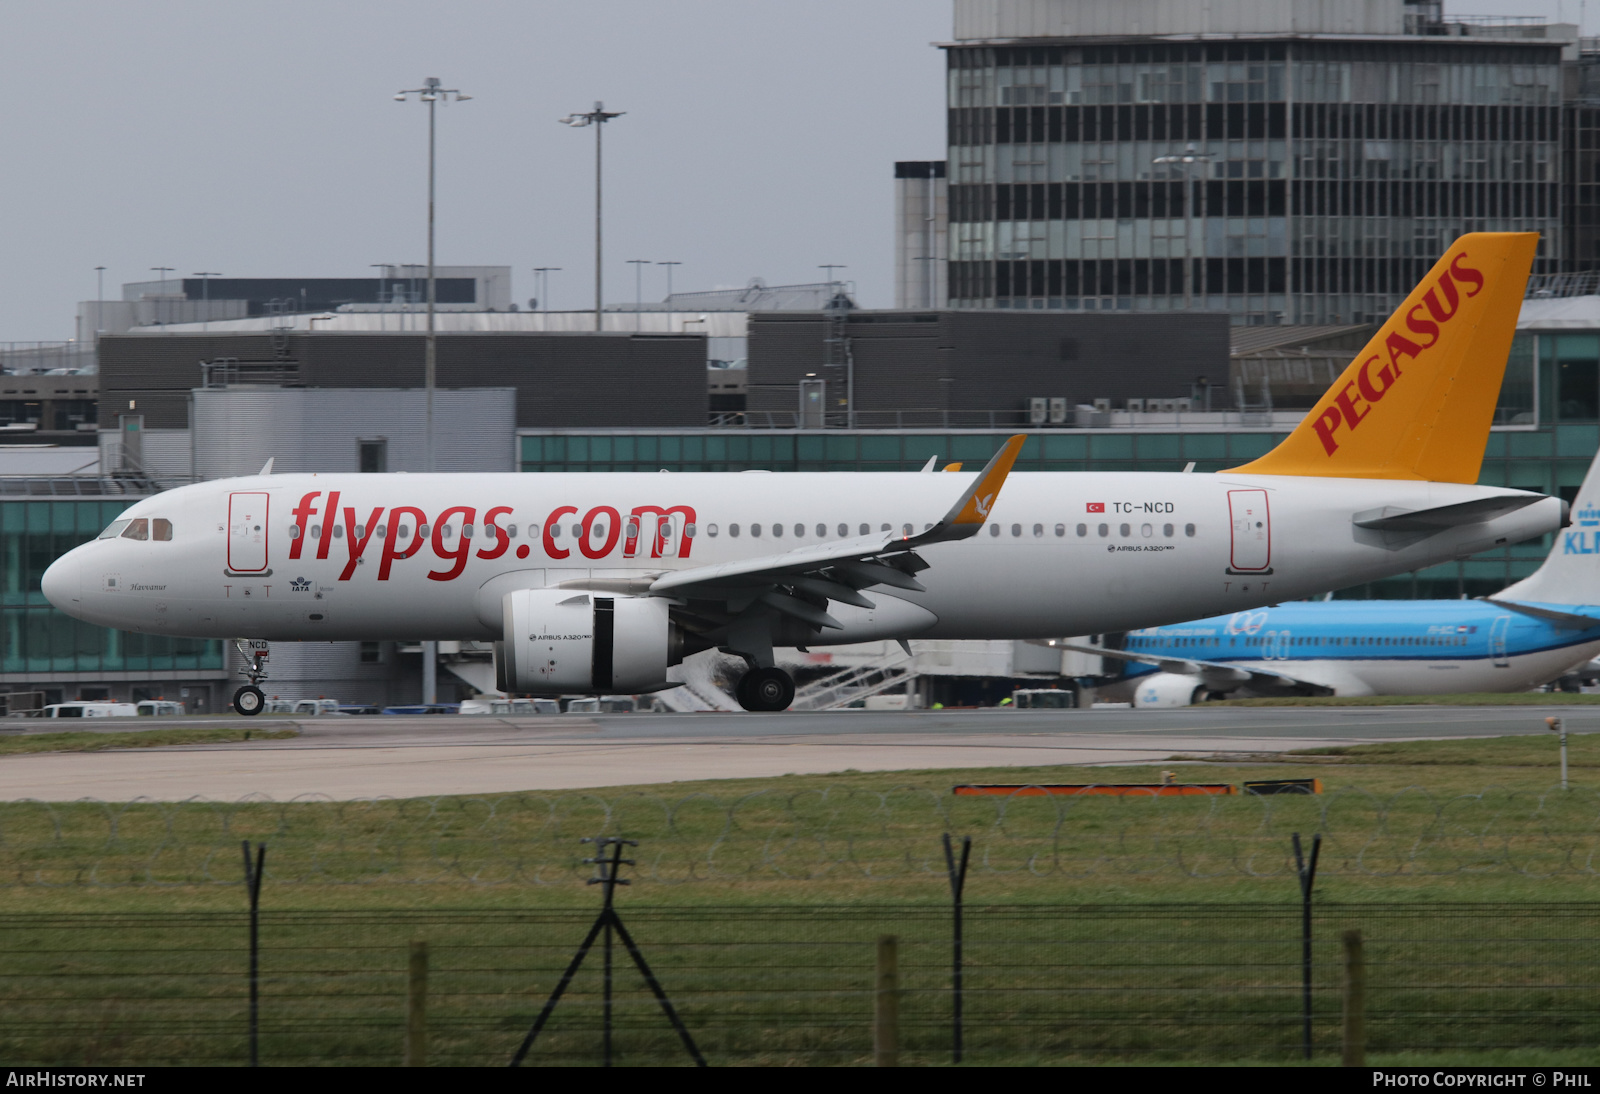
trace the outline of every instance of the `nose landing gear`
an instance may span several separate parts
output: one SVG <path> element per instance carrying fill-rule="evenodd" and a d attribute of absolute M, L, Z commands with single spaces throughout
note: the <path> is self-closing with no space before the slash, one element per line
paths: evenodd
<path fill-rule="evenodd" d="M 736 698 L 745 710 L 756 712 L 775 712 L 787 709 L 794 699 L 795 685 L 788 673 L 778 667 L 753 668 L 741 678 L 736 686 Z"/>
<path fill-rule="evenodd" d="M 246 660 L 246 667 L 240 671 L 250 682 L 236 691 L 232 700 L 232 706 L 238 714 L 245 716 L 255 716 L 264 709 L 265 701 L 264 693 L 257 685 L 268 676 L 265 666 L 270 657 L 269 644 L 264 641 L 250 641 L 248 650 L 244 642 L 236 642 L 235 647 Z"/>

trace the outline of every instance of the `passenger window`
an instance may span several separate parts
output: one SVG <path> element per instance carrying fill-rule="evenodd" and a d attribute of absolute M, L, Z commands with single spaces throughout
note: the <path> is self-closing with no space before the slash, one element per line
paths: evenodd
<path fill-rule="evenodd" d="M 1033 535 L 1036 537 L 1041 537 L 1044 533 L 1044 526 L 1041 524 L 1035 524 L 1033 527 Z"/>
<path fill-rule="evenodd" d="M 1076 534 L 1080 537 L 1085 537 L 1087 534 L 1087 525 L 1081 523 L 1076 526 Z"/>
<path fill-rule="evenodd" d="M 312 525 L 309 533 L 312 538 L 320 538 L 321 534 L 321 525 Z"/>
<path fill-rule="evenodd" d="M 1099 536 L 1103 538 L 1109 536 L 1109 525 L 1103 523 L 1098 525 L 1097 531 Z"/>
<path fill-rule="evenodd" d="M 470 524 L 463 524 L 460 535 L 467 539 L 473 538 L 475 530 L 475 526 Z M 453 535 L 453 529 L 447 525 L 444 533 L 447 537 Z"/>
<path fill-rule="evenodd" d="M 805 525 L 798 523 L 794 527 L 794 535 L 798 538 L 804 537 L 805 532 Z"/>
<path fill-rule="evenodd" d="M 107 539 L 119 537 L 132 521 L 130 520 L 117 520 L 108 525 L 97 538 L 100 539 Z"/>
<path fill-rule="evenodd" d="M 144 541 L 149 538 L 148 523 L 147 518 L 138 518 L 131 521 L 126 529 L 122 534 L 122 538 L 128 538 L 132 540 Z"/>
<path fill-rule="evenodd" d="M 891 526 L 887 523 L 883 523 L 880 527 L 880 532 L 886 532 L 890 531 Z"/>
<path fill-rule="evenodd" d="M 1191 523 L 1185 525 L 1185 535 L 1188 537 L 1193 537 L 1196 533 L 1195 525 Z"/>
<path fill-rule="evenodd" d="M 783 526 L 780 524 L 774 524 L 773 526 L 772 533 L 775 538 L 780 538 L 783 534 Z"/>
<path fill-rule="evenodd" d="M 907 523 L 902 526 L 902 535 L 910 537 L 913 533 L 913 524 Z"/>
<path fill-rule="evenodd" d="M 989 527 L 990 536 L 994 537 L 998 537 L 1001 533 L 1000 525 L 992 524 Z"/>
<path fill-rule="evenodd" d="M 510 524 L 505 527 L 504 531 L 506 536 L 513 539 L 517 537 L 517 526 L 514 524 Z"/>
<path fill-rule="evenodd" d="M 1142 537 L 1147 538 L 1152 536 L 1154 530 L 1152 524 L 1142 524 L 1141 526 L 1140 533 Z"/>
<path fill-rule="evenodd" d="M 816 533 L 819 538 L 825 538 L 827 533 L 826 526 L 825 524 L 820 523 L 816 525 Z"/>
<path fill-rule="evenodd" d="M 859 535 L 867 535 L 870 531 L 870 525 L 866 523 L 861 523 L 859 527 Z"/>
<path fill-rule="evenodd" d="M 840 523 L 838 526 L 838 535 L 843 538 L 848 536 L 848 525 L 844 523 Z"/>
<path fill-rule="evenodd" d="M 287 535 L 292 540 L 296 540 L 300 538 L 301 534 L 298 524 L 291 524 L 287 529 Z"/>
<path fill-rule="evenodd" d="M 683 538 L 688 539 L 694 538 L 697 533 L 695 523 L 686 523 L 683 533 Z"/>
<path fill-rule="evenodd" d="M 1131 526 L 1125 523 L 1120 525 L 1120 535 L 1123 537 L 1128 537 L 1131 533 Z"/>
<path fill-rule="evenodd" d="M 576 524 L 571 526 L 571 533 L 574 539 L 581 539 L 582 535 L 582 529 L 581 524 Z M 665 526 L 661 534 L 666 535 Z"/>
<path fill-rule="evenodd" d="M 170 541 L 172 537 L 172 525 L 169 519 L 162 518 L 154 518 L 152 522 L 152 538 L 157 541 Z M 298 526 L 295 530 L 298 534 Z"/>
<path fill-rule="evenodd" d="M 750 530 L 751 535 L 758 538 L 761 534 L 761 526 L 758 524 L 752 524 Z"/>
<path fill-rule="evenodd" d="M 1058 537 L 1064 537 L 1066 533 L 1066 525 L 1058 523 L 1055 527 L 1055 535 Z M 1080 530 L 1080 536 L 1082 533 Z"/>
<path fill-rule="evenodd" d="M 1011 534 L 1015 537 L 1020 537 L 1022 534 L 1022 525 L 1014 523 L 1011 527 Z"/>
<path fill-rule="evenodd" d="M 530 523 L 528 527 L 528 535 L 530 539 L 534 539 L 538 538 L 540 531 L 540 526 L 536 523 Z"/>
<path fill-rule="evenodd" d="M 717 524 L 713 523 L 707 526 L 707 532 L 709 536 L 715 538 L 719 532 L 719 528 Z"/>
<path fill-rule="evenodd" d="M 1163 532 L 1164 536 L 1169 538 L 1174 535 L 1174 525 L 1168 524 L 1163 525 Z"/>
<path fill-rule="evenodd" d="M 344 535 L 344 527 L 336 524 L 333 529 L 334 538 L 338 539 L 342 539 Z"/>
<path fill-rule="evenodd" d="M 427 536 L 429 532 L 429 525 L 425 523 L 419 524 L 418 531 L 419 535 L 423 537 Z M 402 526 L 400 534 L 405 535 L 409 534 L 409 527 Z"/>

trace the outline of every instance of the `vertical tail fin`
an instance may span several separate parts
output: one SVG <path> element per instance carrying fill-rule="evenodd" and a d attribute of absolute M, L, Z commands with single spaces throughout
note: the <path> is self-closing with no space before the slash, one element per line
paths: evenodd
<path fill-rule="evenodd" d="M 1538 238 L 1538 233 L 1471 233 L 1458 238 L 1316 405 L 1300 426 L 1271 452 L 1233 471 L 1260 474 L 1476 482 Z"/>
<path fill-rule="evenodd" d="M 1513 584 L 1491 598 L 1568 605 L 1600 605 L 1600 453 L 1596 454 L 1572 504 L 1570 525 L 1556 532 L 1551 552 L 1538 570 L 1527 578 Z"/>

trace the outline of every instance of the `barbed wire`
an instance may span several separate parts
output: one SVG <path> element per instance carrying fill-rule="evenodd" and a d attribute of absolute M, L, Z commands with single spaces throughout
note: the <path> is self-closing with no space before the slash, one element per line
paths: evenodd
<path fill-rule="evenodd" d="M 973 836 L 973 870 L 998 877 L 1137 878 L 1280 878 L 1294 875 L 1288 844 L 1290 832 L 1323 833 L 1321 876 L 1440 876 L 1475 873 L 1535 878 L 1600 874 L 1600 792 L 1588 790 L 1530 792 L 1491 786 L 1472 794 L 1441 795 L 1420 786 L 1387 793 L 1346 788 L 1320 795 L 1139 796 L 957 795 L 946 789 L 909 785 L 883 791 L 844 787 L 796 791 L 768 789 L 726 798 L 696 791 L 678 798 L 643 792 L 602 796 L 584 791 L 341 801 L 314 794 L 283 801 L 270 798 L 51 802 L 28 799 L 0 803 L 0 886 L 239 885 L 239 840 L 270 842 L 269 880 L 305 884 L 566 885 L 587 879 L 579 838 L 614 834 L 640 840 L 638 878 L 653 883 L 808 880 L 891 880 L 945 875 L 940 832 Z"/>

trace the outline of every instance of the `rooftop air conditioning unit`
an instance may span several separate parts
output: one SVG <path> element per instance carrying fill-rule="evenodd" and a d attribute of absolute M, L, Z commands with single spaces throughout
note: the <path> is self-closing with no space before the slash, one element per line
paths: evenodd
<path fill-rule="evenodd" d="M 1175 407 L 1178 412 L 1187 413 L 1192 410 L 1192 398 L 1179 398 L 1175 400 Z"/>
<path fill-rule="evenodd" d="M 1128 412 L 1139 413 L 1144 411 L 1146 407 L 1146 403 L 1144 399 L 1134 398 L 1126 399 L 1126 408 Z"/>
<path fill-rule="evenodd" d="M 1111 411 L 1111 400 L 1108 398 L 1096 398 L 1092 400 L 1094 409 L 1098 412 L 1105 413 Z"/>
<path fill-rule="evenodd" d="M 1048 417 L 1048 408 L 1049 400 L 1045 398 L 1034 397 L 1029 399 L 1029 425 L 1041 425 L 1046 424 Z"/>
<path fill-rule="evenodd" d="M 1176 407 L 1175 399 L 1161 399 L 1158 401 L 1151 401 L 1157 403 L 1159 411 L 1163 413 L 1171 413 L 1175 411 Z"/>
<path fill-rule="evenodd" d="M 1064 397 L 1050 397 L 1049 402 L 1049 414 L 1048 419 L 1050 424 L 1057 425 L 1066 424 L 1068 409 L 1068 400 Z"/>

